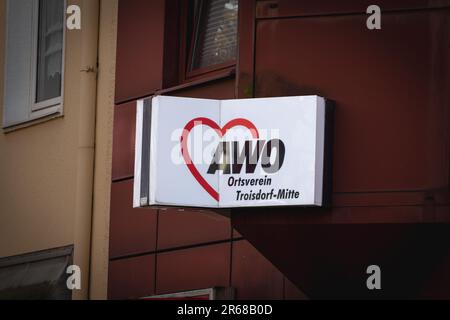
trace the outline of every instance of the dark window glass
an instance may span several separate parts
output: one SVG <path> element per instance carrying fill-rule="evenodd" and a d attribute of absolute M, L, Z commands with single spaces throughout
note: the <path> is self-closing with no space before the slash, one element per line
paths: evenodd
<path fill-rule="evenodd" d="M 194 28 L 195 33 L 193 47 L 190 64 L 190 71 L 201 69 L 216 65 L 222 64 L 236 60 L 237 44 L 238 0 L 208 0 L 204 1 L 198 0 L 193 2 L 194 10 L 194 21 L 196 21 Z"/>
<path fill-rule="evenodd" d="M 37 85 L 36 102 L 40 102 L 61 96 L 62 63 L 63 57 L 63 43 L 64 21 L 64 0 L 39 0 L 39 23 L 38 46 L 37 73 Z"/>

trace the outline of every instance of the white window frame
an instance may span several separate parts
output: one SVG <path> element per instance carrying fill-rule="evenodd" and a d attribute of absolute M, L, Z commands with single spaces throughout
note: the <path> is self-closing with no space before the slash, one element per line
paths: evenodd
<path fill-rule="evenodd" d="M 28 118 L 13 122 L 8 122 L 9 120 L 5 118 L 6 111 L 3 110 L 4 117 L 3 120 L 3 129 L 9 129 L 16 126 L 21 126 L 27 123 L 36 121 L 37 120 L 54 115 L 59 116 L 63 115 L 64 105 L 64 91 L 65 69 L 66 39 L 66 25 L 65 27 L 67 4 L 67 0 L 64 0 L 63 39 L 62 48 L 62 59 L 61 82 L 61 93 L 59 97 L 54 98 L 39 102 L 36 101 L 37 88 L 38 54 L 39 28 L 39 5 L 41 0 L 33 1 L 32 24 L 33 27 L 32 32 L 32 42 L 30 55 L 31 63 L 31 69 L 30 76 L 32 88 L 31 87 L 28 107 Z M 9 8 L 10 2 L 15 0 L 7 0 L 6 7 L 6 20 L 5 55 L 4 82 L 8 81 L 7 76 L 8 50 L 7 46 L 8 42 L 9 14 Z M 5 101 L 6 92 L 3 96 Z M 4 103 L 4 108 L 6 108 L 6 104 Z"/>

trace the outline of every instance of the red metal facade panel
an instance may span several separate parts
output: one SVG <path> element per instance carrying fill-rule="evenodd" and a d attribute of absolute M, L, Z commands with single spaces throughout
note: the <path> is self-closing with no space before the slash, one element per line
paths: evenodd
<path fill-rule="evenodd" d="M 115 180 L 134 176 L 134 163 L 135 141 L 136 113 L 136 102 L 132 102 L 121 105 L 115 107 L 114 119 L 113 140 L 112 172 L 112 179 Z"/>
<path fill-rule="evenodd" d="M 450 253 L 449 224 L 367 224 L 337 225 L 275 224 L 250 225 L 242 224 L 238 229 L 259 248 L 263 251 L 265 256 L 276 265 L 283 274 L 300 287 L 310 299 L 345 298 L 375 299 L 412 298 L 418 297 L 423 291 L 422 285 L 431 280 L 434 270 L 441 267 L 443 262 Z M 366 290 L 366 268 L 374 264 L 381 266 L 383 273 L 383 291 Z M 449 297 L 448 282 L 435 287 L 441 289 Z M 443 282 L 449 277 L 441 277 Z M 233 274 L 237 273 L 233 268 Z"/>
<path fill-rule="evenodd" d="M 147 209 L 132 209 L 133 184 L 133 180 L 127 180 L 122 182 L 116 182 L 112 184 L 111 199 L 110 234 L 110 245 L 109 249 L 110 257 L 115 258 L 135 254 L 140 254 L 156 251 L 157 217 L 157 210 Z"/>
<path fill-rule="evenodd" d="M 260 21 L 257 26 L 256 71 L 256 96 L 261 97 L 266 96 L 319 94 L 336 101 L 334 164 L 334 192 L 360 192 L 438 189 L 448 185 L 449 144 L 448 115 L 450 76 L 450 65 L 447 60 L 450 55 L 450 33 L 447 27 L 450 22 L 450 10 L 439 11 L 389 14 L 383 16 L 383 29 L 375 32 L 366 29 L 366 15 L 337 16 Z M 291 38 L 295 33 L 296 42 Z"/>
<path fill-rule="evenodd" d="M 445 206 L 441 207 L 437 207 L 435 212 L 434 213 L 436 217 L 437 220 L 448 221 L 446 222 L 450 221 L 450 206 Z"/>
<path fill-rule="evenodd" d="M 229 218 L 223 216 L 212 212 L 186 211 L 181 211 L 173 209 L 161 212 L 159 216 L 158 239 L 158 250 L 187 246 L 217 241 L 230 239 L 231 235 L 231 228 Z"/>
<path fill-rule="evenodd" d="M 233 212 L 232 224 L 235 228 L 241 224 L 253 224 L 257 229 L 259 225 L 274 224 L 290 225 L 313 224 L 354 224 L 377 223 L 408 223 L 435 222 L 445 222 L 444 216 L 436 215 L 432 217 L 423 206 L 401 205 L 386 205 L 380 204 L 372 206 L 347 207 L 328 209 L 306 208 L 284 208 L 280 210 L 279 208 L 267 208 L 262 211 L 259 209 L 234 209 Z M 269 245 L 271 239 L 267 239 Z"/>
<path fill-rule="evenodd" d="M 168 293 L 173 293 L 214 287 L 218 286 L 225 287 L 229 287 L 230 265 L 230 259 L 231 247 L 230 243 L 223 243 L 225 244 L 213 245 L 159 254 L 157 260 L 157 278 L 156 286 L 157 294 Z"/>
<path fill-rule="evenodd" d="M 306 300 L 309 298 L 300 290 L 290 281 L 286 278 L 285 277 L 284 288 L 284 299 L 289 300 Z"/>
<path fill-rule="evenodd" d="M 110 261 L 109 270 L 108 295 L 109 299 L 136 299 L 148 296 L 154 295 L 155 262 L 155 258 L 153 255 L 138 257 L 124 260 Z"/>
<path fill-rule="evenodd" d="M 116 103 L 151 94 L 156 90 L 161 89 L 162 84 L 164 41 L 164 16 L 165 0 L 120 0 L 119 5 L 118 30 L 117 51 L 116 80 Z"/>
<path fill-rule="evenodd" d="M 231 284 L 236 290 L 236 299 L 283 299 L 284 293 L 283 274 L 279 271 L 247 241 L 238 241 L 233 243 L 232 275 Z"/>
<path fill-rule="evenodd" d="M 423 287 L 423 289 L 419 298 L 422 299 L 430 299 L 449 300 L 449 293 L 448 284 L 450 284 L 450 252 L 445 258 L 441 260 L 439 264 L 434 268 L 432 273 L 430 277 Z"/>
<path fill-rule="evenodd" d="M 364 267 L 375 262 L 388 268 L 386 297 L 424 296 L 429 297 L 448 297 L 448 240 L 448 230 L 422 222 L 450 222 L 448 191 L 450 143 L 449 120 L 450 89 L 450 9 L 428 10 L 403 10 L 450 5 L 450 0 L 436 1 L 414 0 L 378 1 L 383 10 L 382 30 L 370 31 L 366 28 L 366 8 L 372 2 L 349 0 L 295 1 L 283 0 L 248 2 L 241 5 L 240 65 L 237 80 L 233 76 L 165 92 L 169 95 L 217 99 L 290 95 L 319 94 L 336 101 L 334 159 L 334 185 L 333 208 L 317 210 L 309 208 L 268 208 L 263 210 L 241 209 L 232 211 L 232 220 L 215 214 L 193 211 L 177 212 L 173 209 L 163 212 L 131 209 L 133 177 L 136 98 L 149 95 L 162 88 L 164 40 L 165 1 L 121 0 L 119 10 L 116 106 L 114 130 L 113 177 L 111 205 L 111 258 L 109 269 L 109 297 L 114 298 L 132 298 L 219 286 L 236 287 L 238 299 L 296 299 L 305 297 L 295 284 L 312 298 L 335 297 L 373 297 L 366 291 Z M 230 237 L 236 238 L 242 235 L 256 246 L 258 251 L 248 241 L 226 242 Z M 423 282 L 423 289 L 407 282 L 413 277 Z M 156 254 L 127 259 L 123 256 L 152 252 Z M 404 274 L 410 262 L 415 267 Z M 207 243 L 225 241 L 219 245 Z M 435 268 L 435 278 L 429 268 Z"/>
<path fill-rule="evenodd" d="M 237 230 L 233 229 L 233 239 L 241 238 L 242 236 Z"/>
<path fill-rule="evenodd" d="M 392 10 L 418 9 L 425 8 L 434 8 L 450 6 L 450 0 L 444 0 L 382 0 L 373 1 L 369 0 L 342 0 L 338 1 L 332 0 L 301 1 L 295 0 L 259 0 L 257 6 L 257 18 L 280 17 L 307 16 L 352 13 L 365 13 L 368 7 L 375 4 L 379 6 L 383 11 Z"/>

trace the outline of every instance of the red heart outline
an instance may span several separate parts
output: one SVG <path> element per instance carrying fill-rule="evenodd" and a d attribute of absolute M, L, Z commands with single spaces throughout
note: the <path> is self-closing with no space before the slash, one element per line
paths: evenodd
<path fill-rule="evenodd" d="M 208 126 L 216 131 L 220 138 L 226 135 L 229 130 L 237 126 L 241 126 L 245 127 L 249 129 L 255 139 L 259 139 L 259 134 L 258 130 L 254 124 L 248 120 L 241 118 L 235 119 L 229 122 L 222 128 L 214 121 L 208 118 L 199 117 L 188 122 L 183 131 L 182 135 L 180 139 L 181 151 L 185 162 L 189 170 L 194 177 L 197 181 L 203 188 L 214 200 L 219 201 L 220 197 L 219 193 L 206 181 L 197 169 L 192 160 L 189 154 L 187 143 L 188 141 L 188 137 L 193 128 L 199 125 L 204 125 Z"/>

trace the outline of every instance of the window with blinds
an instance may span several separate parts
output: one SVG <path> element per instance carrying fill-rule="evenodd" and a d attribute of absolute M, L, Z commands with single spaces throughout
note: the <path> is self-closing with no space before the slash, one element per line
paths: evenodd
<path fill-rule="evenodd" d="M 63 55 L 64 14 L 64 1 L 58 0 L 41 0 L 39 3 L 38 53 L 37 66 L 37 83 L 36 102 L 40 102 L 61 96 L 62 59 Z"/>
<path fill-rule="evenodd" d="M 66 0 L 8 0 L 6 3 L 7 7 L 6 26 L 6 44 L 5 83 L 3 128 L 11 128 L 51 115 L 61 115 L 63 110 L 63 71 L 65 12 Z"/>
<path fill-rule="evenodd" d="M 238 0 L 197 0 L 192 2 L 194 9 L 194 17 L 195 23 L 194 27 L 193 46 L 191 53 L 191 58 L 189 71 L 201 70 L 209 67 L 221 65 L 235 61 L 237 53 L 237 35 L 238 13 Z"/>

